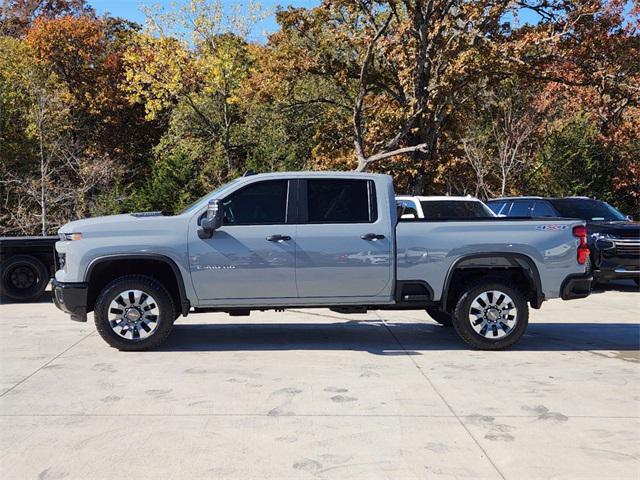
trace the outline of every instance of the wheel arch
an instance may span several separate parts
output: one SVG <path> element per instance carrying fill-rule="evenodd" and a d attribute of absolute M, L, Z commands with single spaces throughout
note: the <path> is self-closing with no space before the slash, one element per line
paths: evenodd
<path fill-rule="evenodd" d="M 510 252 L 493 252 L 464 255 L 453 262 L 448 271 L 443 288 L 440 304 L 441 311 L 449 311 L 448 307 L 456 293 L 455 284 L 454 284 L 456 273 L 462 270 L 474 270 L 479 273 L 488 271 L 499 276 L 500 272 L 506 270 L 521 270 L 524 274 L 530 289 L 528 299 L 533 308 L 539 309 L 544 299 L 540 274 L 535 262 L 528 255 Z"/>
<path fill-rule="evenodd" d="M 89 286 L 87 301 L 87 311 L 91 311 L 94 307 L 96 299 L 102 289 L 116 276 L 127 274 L 142 274 L 154 278 L 165 286 L 173 297 L 177 311 L 186 317 L 190 308 L 190 303 L 187 296 L 183 277 L 175 261 L 165 255 L 157 254 L 116 254 L 99 257 L 92 260 L 87 267 L 84 277 Z"/>

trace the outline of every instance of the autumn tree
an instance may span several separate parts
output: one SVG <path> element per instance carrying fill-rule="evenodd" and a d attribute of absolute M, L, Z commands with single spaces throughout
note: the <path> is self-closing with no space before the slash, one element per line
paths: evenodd
<path fill-rule="evenodd" d="M 204 130 L 223 147 L 227 170 L 231 171 L 238 166 L 240 145 L 235 142 L 233 130 L 239 123 L 239 92 L 251 66 L 252 61 L 248 45 L 244 38 L 249 32 L 252 19 L 256 18 L 257 13 L 250 13 L 244 22 L 241 16 L 226 16 L 221 2 L 207 2 L 192 0 L 176 14 L 148 11 L 147 31 L 136 37 L 135 42 L 125 56 L 127 81 L 123 86 L 131 101 L 144 103 L 148 119 L 152 119 L 169 108 L 182 103 L 192 110 Z M 185 37 L 181 32 L 188 32 L 193 49 Z"/>
<path fill-rule="evenodd" d="M 131 183 L 135 182 L 139 173 L 144 172 L 149 150 L 159 139 L 157 122 L 145 122 L 143 106 L 131 105 L 117 86 L 124 75 L 121 58 L 128 37 L 135 28 L 131 23 L 114 19 L 99 19 L 89 16 L 66 16 L 55 18 L 40 16 L 27 31 L 24 40 L 1 37 L 13 41 L 14 48 L 4 59 L 9 66 L 6 71 L 26 71 L 31 73 L 8 79 L 6 83 L 21 93 L 20 103 L 14 103 L 6 115 L 22 119 L 16 126 L 24 129 L 25 147 L 8 154 L 2 165 L 7 183 L 6 214 L 16 211 L 15 205 L 38 205 L 42 232 L 51 231 L 57 224 L 93 213 L 100 195 L 110 191 L 109 186 L 128 173 Z M 32 230 L 31 216 L 17 215 L 9 222 Z M 39 190 L 32 184 L 38 171 Z M 13 67 L 11 63 L 26 65 L 23 69 Z"/>
<path fill-rule="evenodd" d="M 95 12 L 93 8 L 87 4 L 85 0 L 3 0 L 0 10 L 0 35 L 18 37 L 22 37 L 36 19 L 51 19 L 66 16 L 95 16 Z"/>
<path fill-rule="evenodd" d="M 606 11 L 605 3 L 524 0 L 516 2 L 376 1 L 325 0 L 320 7 L 311 10 L 290 8 L 277 15 L 283 29 L 271 36 L 269 58 L 259 60 L 263 74 L 268 80 L 265 87 L 274 98 L 293 107 L 302 105 L 325 112 L 326 126 L 319 126 L 315 136 L 319 142 L 313 152 L 319 166 L 365 169 L 371 165 L 383 172 L 404 172 L 402 177 L 413 176 L 409 189 L 420 192 L 432 181 L 449 152 L 442 151 L 443 144 L 458 151 L 468 109 L 473 99 L 489 86 L 508 78 L 529 79 L 544 84 L 559 83 L 573 87 L 571 78 L 550 73 L 551 65 L 561 66 L 563 57 L 580 63 L 579 57 L 558 47 L 584 28 L 585 18 L 603 19 Z M 519 26 L 514 19 L 524 9 L 536 12 L 539 24 Z"/>
<path fill-rule="evenodd" d="M 108 161 L 91 167 L 86 165 L 83 154 L 72 135 L 74 127 L 69 107 L 71 95 L 54 73 L 44 65 L 34 60 L 34 52 L 23 42 L 4 36 L 0 41 L 0 81 L 5 99 L 12 99 L 2 110 L 2 124 L 6 117 L 16 121 L 23 129 L 22 149 L 7 158 L 2 158 L 0 183 L 3 188 L 2 226 L 5 232 L 31 233 L 39 226 L 38 231 L 44 235 L 68 219 L 85 214 L 82 205 L 87 193 L 112 174 Z"/>
<path fill-rule="evenodd" d="M 282 30 L 271 38 L 272 49 L 291 59 L 279 71 L 286 83 L 300 85 L 291 77 L 303 75 L 309 79 L 306 83 L 330 84 L 324 91 L 341 93 L 333 98 L 315 98 L 316 102 L 341 110 L 342 116 L 349 116 L 348 138 L 340 138 L 342 155 L 357 161 L 356 169 L 364 170 L 374 163 L 380 163 L 383 171 L 390 166 L 389 160 L 404 162 L 398 155 L 408 155 L 413 165 L 414 188 L 421 189 L 429 174 L 428 165 L 436 158 L 439 141 L 459 106 L 467 100 L 473 86 L 497 69 L 493 66 L 499 59 L 496 48 L 501 30 L 501 19 L 507 11 L 506 4 L 497 5 L 492 2 L 457 2 L 439 1 L 417 2 L 328 0 L 315 10 L 291 9 L 279 13 Z M 298 102 L 299 95 L 293 94 L 293 102 Z"/>
<path fill-rule="evenodd" d="M 75 138 L 85 145 L 85 157 L 87 162 L 114 161 L 116 165 L 127 169 L 130 179 L 148 170 L 147 158 L 150 148 L 158 141 L 163 125 L 162 121 L 145 121 L 143 106 L 129 103 L 126 96 L 119 86 L 125 77 L 123 55 L 133 36 L 140 29 L 137 25 L 119 19 L 66 16 L 53 19 L 38 19 L 26 35 L 26 42 L 34 51 L 37 59 L 54 73 L 72 95 L 70 106 L 76 128 Z"/>
<path fill-rule="evenodd" d="M 544 47 L 545 54 L 528 67 L 531 77 L 545 84 L 537 102 L 539 109 L 549 121 L 555 145 L 562 146 L 561 138 L 583 139 L 575 142 L 574 156 L 584 151 L 583 163 L 586 171 L 599 170 L 610 181 L 604 192 L 602 186 L 589 189 L 589 182 L 583 182 L 583 194 L 604 196 L 628 212 L 638 212 L 640 203 L 640 170 L 637 159 L 640 151 L 640 18 L 637 1 L 631 6 L 627 1 L 588 1 L 580 14 L 569 12 L 562 21 L 551 13 L 546 21 L 524 33 L 522 37 L 540 35 L 539 30 L 545 30 L 547 37 L 551 39 Z M 566 144 L 559 151 L 559 156 L 565 158 L 567 153 Z M 548 160 L 551 153 L 548 146 L 545 154 L 540 157 Z M 585 150 L 585 139 L 590 139 L 591 147 Z M 552 36 L 548 34 L 553 27 L 559 34 Z M 528 57 L 524 55 L 521 60 L 527 61 Z"/>
<path fill-rule="evenodd" d="M 80 216 L 149 209 L 176 210 L 248 168 L 260 171 L 311 169 L 369 169 L 393 175 L 399 192 L 493 195 L 508 194 L 597 195 L 636 215 L 640 201 L 639 6 L 622 0 L 515 0 L 506 2 L 442 0 L 323 0 L 316 9 L 290 8 L 278 12 L 279 29 L 264 42 L 254 41 L 251 28 L 265 13 L 253 5 L 235 9 L 217 0 L 192 0 L 175 9 L 148 9 L 145 28 L 123 19 L 99 16 L 82 0 L 4 0 L 0 14 L 0 172 L 2 201 L 0 227 L 3 233 L 51 232 L 58 224 Z"/>

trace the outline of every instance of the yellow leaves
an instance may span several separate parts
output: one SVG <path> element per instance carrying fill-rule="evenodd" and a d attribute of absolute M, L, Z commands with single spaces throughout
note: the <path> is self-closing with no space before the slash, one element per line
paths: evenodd
<path fill-rule="evenodd" d="M 246 43 L 237 37 L 228 34 L 217 38 L 214 46 L 206 51 L 201 53 L 197 61 L 197 65 L 203 76 L 206 92 L 213 94 L 222 94 L 231 104 L 238 101 L 237 95 L 244 80 L 248 77 L 251 62 Z"/>
<path fill-rule="evenodd" d="M 153 119 L 161 112 L 193 93 L 203 93 L 210 96 L 220 96 L 228 104 L 239 103 L 242 84 L 248 76 L 251 65 L 251 56 L 243 36 L 248 33 L 247 27 L 259 14 L 259 8 L 251 2 L 247 8 L 247 17 L 240 15 L 226 15 L 222 1 L 191 0 L 180 8 L 167 12 L 161 8 L 147 9 L 147 33 L 137 35 L 124 55 L 125 79 L 121 87 L 126 93 L 130 101 L 145 104 L 146 119 Z"/>
<path fill-rule="evenodd" d="M 49 92 L 56 92 L 57 97 L 63 96 L 67 101 L 70 95 L 68 91 L 63 88 L 55 74 L 48 71 L 40 62 L 36 61 L 33 49 L 23 41 L 15 38 L 0 36 L 0 92 L 3 102 L 32 102 L 34 97 Z"/>
<path fill-rule="evenodd" d="M 199 78 L 196 62 L 192 55 L 184 44 L 170 37 L 156 38 L 141 34 L 136 36 L 123 56 L 125 68 L 125 80 L 121 87 L 126 93 L 130 101 L 145 104 L 146 119 L 153 119 L 163 110 L 173 105 L 179 97 L 193 90 Z"/>

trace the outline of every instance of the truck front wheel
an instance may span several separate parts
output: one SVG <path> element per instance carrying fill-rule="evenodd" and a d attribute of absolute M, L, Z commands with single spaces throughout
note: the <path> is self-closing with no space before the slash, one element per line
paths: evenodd
<path fill-rule="evenodd" d="M 101 337 L 111 346 L 123 351 L 138 351 L 151 349 L 159 346 L 171 332 L 175 318 L 175 307 L 173 299 L 165 287 L 159 282 L 153 278 L 140 275 L 131 275 L 118 278 L 107 285 L 100 293 L 96 301 L 94 309 L 94 317 L 97 330 Z"/>
<path fill-rule="evenodd" d="M 528 307 L 526 298 L 521 292 L 498 281 L 482 281 L 468 286 L 459 298 L 453 316 L 453 324 L 459 336 L 468 344 L 474 348 L 484 350 L 498 350 L 505 349 L 516 343 L 525 332 L 528 322 Z"/>

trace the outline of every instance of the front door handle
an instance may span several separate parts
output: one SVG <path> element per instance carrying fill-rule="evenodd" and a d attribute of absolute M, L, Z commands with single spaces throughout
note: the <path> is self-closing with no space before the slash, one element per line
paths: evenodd
<path fill-rule="evenodd" d="M 385 238 L 385 236 L 381 234 L 369 233 L 361 235 L 361 239 L 370 241 L 377 240 L 381 240 Z"/>
<path fill-rule="evenodd" d="M 276 242 L 283 241 L 287 241 L 291 240 L 291 236 L 286 235 L 274 234 L 276 235 L 271 235 L 267 237 L 266 238 L 267 241 Z"/>

